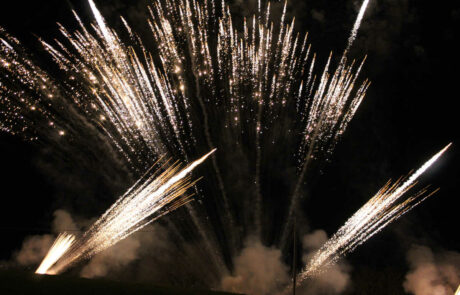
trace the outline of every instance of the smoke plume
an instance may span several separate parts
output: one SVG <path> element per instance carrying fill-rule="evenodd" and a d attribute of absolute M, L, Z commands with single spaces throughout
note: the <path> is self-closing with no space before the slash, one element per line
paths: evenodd
<path fill-rule="evenodd" d="M 435 254 L 431 249 L 425 246 L 413 245 L 406 255 L 410 266 L 410 270 L 407 274 L 403 286 L 405 291 L 411 294 L 418 295 L 453 295 L 460 282 L 460 253 L 456 252 L 447 251 Z"/>
<path fill-rule="evenodd" d="M 281 251 L 278 249 L 265 247 L 261 242 L 256 239 L 250 239 L 240 254 L 235 260 L 235 266 L 233 275 L 223 277 L 221 284 L 221 289 L 226 291 L 243 293 L 247 294 L 262 295 L 277 294 L 282 287 L 286 285 L 289 279 L 287 266 L 281 261 Z"/>
<path fill-rule="evenodd" d="M 110 271 L 117 270 L 126 266 L 130 263 L 138 258 L 138 253 L 141 246 L 140 242 L 135 236 L 131 236 L 104 251 L 100 253 L 91 259 L 87 265 L 83 268 L 80 274 L 83 277 L 87 278 L 102 277 L 107 275 Z"/>
<path fill-rule="evenodd" d="M 35 235 L 27 237 L 25 239 L 20 250 L 14 254 L 14 258 L 17 263 L 22 266 L 28 266 L 35 265 L 39 264 L 50 248 L 54 241 L 56 237 L 51 234 L 47 234 L 43 235 Z M 56 210 L 53 215 L 54 215 L 54 219 L 52 223 L 52 232 L 57 234 L 66 231 L 70 232 L 78 230 L 76 225 L 70 214 L 64 210 Z"/>
<path fill-rule="evenodd" d="M 317 295 L 321 294 L 324 295 L 341 294 L 350 286 L 350 277 L 351 267 L 343 260 L 328 267 L 320 274 L 314 277 L 304 286 L 299 289 L 299 294 L 312 295 Z M 306 265 L 308 262 L 319 248 L 326 242 L 328 238 L 326 232 L 323 230 L 317 230 L 304 236 L 303 241 L 304 252 L 303 261 Z"/>
<path fill-rule="evenodd" d="M 55 238 L 53 235 L 45 234 L 47 235 L 36 235 L 27 237 L 23 242 L 21 250 L 15 254 L 15 258 L 16 262 L 23 266 L 28 266 L 38 264 L 45 256 L 47 252 L 51 246 Z"/>
<path fill-rule="evenodd" d="M 146 252 L 151 251 L 155 253 L 162 253 L 161 249 L 167 248 L 169 244 L 165 231 L 160 225 L 149 225 L 143 229 L 129 236 L 125 239 L 100 253 L 93 257 L 82 270 L 80 274 L 84 278 L 106 277 L 117 273 L 132 263 L 140 259 L 144 259 Z M 149 274 L 153 276 L 155 265 L 151 266 L 147 269 Z"/>

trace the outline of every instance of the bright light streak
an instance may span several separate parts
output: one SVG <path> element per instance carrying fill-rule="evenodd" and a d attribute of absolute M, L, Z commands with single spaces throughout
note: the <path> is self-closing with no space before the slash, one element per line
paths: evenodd
<path fill-rule="evenodd" d="M 190 201 L 190 195 L 185 195 L 186 191 L 194 184 L 188 176 L 195 168 L 206 160 L 215 150 L 208 153 L 181 170 L 177 163 L 169 167 L 159 175 L 155 174 L 138 182 L 110 208 L 80 237 L 74 240 L 74 236 L 60 235 L 38 269 L 36 273 L 58 274 L 74 263 L 92 256 L 117 243 L 160 217 L 165 215 Z"/>
<path fill-rule="evenodd" d="M 452 144 L 449 144 L 432 157 L 426 162 L 415 172 L 406 179 L 401 179 L 392 184 L 389 182 L 373 197 L 350 218 L 346 222 L 318 251 L 299 275 L 299 283 L 323 270 L 330 264 L 335 262 L 341 257 L 352 251 L 358 246 L 363 243 L 393 221 L 399 218 L 434 193 L 427 193 L 427 188 L 406 199 L 402 199 L 403 195 L 415 185 L 418 178 L 438 160 L 442 155 Z"/>
<path fill-rule="evenodd" d="M 67 233 L 61 233 L 57 238 L 50 249 L 38 268 L 35 273 L 40 274 L 53 274 L 51 273 L 47 273 L 49 268 L 56 263 L 59 258 L 63 256 L 75 240 L 75 236 Z"/>

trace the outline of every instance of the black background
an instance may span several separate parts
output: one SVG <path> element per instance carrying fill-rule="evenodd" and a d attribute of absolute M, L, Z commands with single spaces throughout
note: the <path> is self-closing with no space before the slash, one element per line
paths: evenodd
<path fill-rule="evenodd" d="M 460 250 L 458 225 L 459 209 L 458 205 L 459 150 L 458 123 L 459 49 L 456 44 L 459 39 L 460 9 L 451 4 L 422 1 L 372 1 L 351 54 L 357 58 L 369 55 L 362 75 L 373 81 L 369 92 L 328 164 L 321 171 L 303 208 L 312 228 L 324 228 L 330 235 L 390 178 L 394 179 L 419 166 L 449 142 L 453 142 L 451 149 L 426 173 L 420 182 L 442 188 L 436 195 L 373 238 L 350 255 L 349 259 L 358 274 L 367 268 L 404 274 L 406 268 L 405 253 L 412 243 L 425 244 L 436 250 Z M 52 181 L 38 163 L 42 154 L 38 147 L 6 134 L 0 134 L 1 179 L 0 232 L 2 236 L 0 246 L 0 260 L 8 260 L 13 252 L 19 248 L 26 235 L 48 232 L 60 186 Z M 69 7 L 76 9 L 83 18 L 91 18 L 88 4 L 82 1 L 27 1 L 17 0 L 0 3 L 0 25 L 30 47 L 38 48 L 35 35 L 50 40 L 58 36 L 56 21 L 72 28 L 75 23 Z M 305 3 L 293 0 L 289 7 L 290 14 L 297 17 L 297 28 L 301 31 L 309 30 L 314 49 L 325 57 L 329 51 L 340 52 L 343 48 L 356 15 L 356 5 L 349 1 L 309 1 Z M 104 15 L 115 23 L 117 14 L 137 17 L 130 5 L 119 1 L 105 1 L 99 5 Z M 323 22 L 311 17 L 312 8 L 324 14 Z M 143 31 L 142 22 L 134 20 L 134 26 Z"/>

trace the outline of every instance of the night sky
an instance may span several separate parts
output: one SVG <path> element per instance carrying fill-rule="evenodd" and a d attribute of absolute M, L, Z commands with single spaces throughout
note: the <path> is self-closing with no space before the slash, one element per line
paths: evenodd
<path fill-rule="evenodd" d="M 459 227 L 458 186 L 460 159 L 458 123 L 459 52 L 460 6 L 452 1 L 436 2 L 405 0 L 372 0 L 350 55 L 360 60 L 366 53 L 368 57 L 361 76 L 370 78 L 372 84 L 365 99 L 329 161 L 321 164 L 312 175 L 302 206 L 310 229 L 321 228 L 331 235 L 389 179 L 395 179 L 420 165 L 449 142 L 453 142 L 453 146 L 421 179 L 421 186 L 431 184 L 433 188 L 442 188 L 434 196 L 361 246 L 347 258 L 354 269 L 353 275 L 365 273 L 369 269 L 379 272 L 383 277 L 389 273 L 404 274 L 407 270 L 406 253 L 412 243 L 426 245 L 436 251 L 447 250 L 460 251 Z M 21 247 L 24 236 L 49 232 L 53 211 L 60 208 L 86 213 L 88 218 L 98 215 L 130 184 L 131 177 L 119 177 L 114 185 L 107 177 L 98 176 L 99 168 L 89 169 L 107 164 L 97 157 L 89 156 L 89 165 L 67 162 L 67 158 L 54 158 L 52 148 L 28 143 L 7 134 L 0 134 L 1 189 L 0 230 L 2 236 L 0 246 L 0 260 L 9 261 L 13 252 Z M 76 9 L 86 21 L 92 17 L 86 1 L 27 1 L 17 0 L 0 3 L 0 25 L 19 39 L 40 57 L 47 56 L 40 48 L 35 36 L 50 40 L 58 36 L 56 21 L 72 29 L 75 25 L 70 8 Z M 296 16 L 297 31 L 309 31 L 313 50 L 325 59 L 331 49 L 338 54 L 343 50 L 359 6 L 359 1 L 306 0 L 290 0 L 288 7 L 289 17 Z M 141 34 L 148 32 L 144 22 L 144 1 L 110 1 L 98 1 L 101 11 L 111 25 L 119 26 L 118 15 L 123 14 Z M 245 15 L 244 2 L 232 6 L 238 14 Z M 116 175 L 122 175 L 122 169 L 116 168 Z"/>

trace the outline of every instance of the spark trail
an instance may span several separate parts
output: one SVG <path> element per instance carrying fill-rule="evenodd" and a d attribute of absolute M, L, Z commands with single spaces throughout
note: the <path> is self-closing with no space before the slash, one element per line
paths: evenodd
<path fill-rule="evenodd" d="M 65 254 L 65 253 L 73 243 L 75 240 L 75 236 L 70 234 L 62 233 L 57 238 L 49 250 L 47 254 L 41 263 L 36 271 L 37 274 L 46 274 L 50 267 L 55 264 L 57 260 Z"/>
<path fill-rule="evenodd" d="M 2 129 L 14 133 L 35 130 L 31 138 L 76 135 L 81 126 L 74 117 L 83 118 L 103 134 L 136 174 L 143 174 L 146 162 L 155 162 L 163 153 L 186 161 L 196 154 L 195 146 L 222 146 L 224 150 L 236 147 L 249 160 L 253 176 L 250 184 L 256 192 L 255 206 L 242 206 L 239 200 L 227 198 L 223 184 L 233 182 L 218 165 L 217 160 L 213 158 L 214 176 L 220 193 L 209 185 L 206 194 L 220 194 L 220 198 L 206 198 L 207 207 L 199 217 L 191 209 L 190 216 L 206 244 L 222 257 L 228 251 L 232 257 L 241 245 L 241 228 L 248 234 L 252 228 L 259 233 L 269 231 L 267 222 L 262 222 L 266 189 L 265 169 L 277 156 L 269 149 L 276 143 L 292 142 L 294 146 L 285 146 L 292 156 L 285 165 L 297 166 L 301 173 L 312 159 L 318 159 L 331 152 L 339 138 L 345 131 L 366 93 L 369 81 L 357 82 L 362 63 L 349 62 L 345 54 L 336 65 L 331 54 L 323 69 L 317 70 L 317 56 L 312 50 L 306 36 L 294 32 L 294 20 L 286 21 L 285 7 L 280 19 L 272 20 L 270 2 L 265 6 L 259 1 L 258 14 L 243 20 L 242 24 L 236 24 L 227 4 L 208 0 L 156 1 L 151 4 L 148 23 L 154 38 L 156 56 L 152 56 L 139 37 L 122 18 L 130 41 L 124 41 L 105 21 L 92 0 L 88 2 L 97 22 L 86 27 L 75 12 L 79 29 L 73 32 L 59 25 L 64 40 L 57 40 L 54 45 L 44 40 L 40 41 L 67 78 L 63 83 L 39 67 L 25 54 L 19 42 L 1 29 L 0 36 L 1 75 L 0 92 L 3 98 Z M 205 234 L 202 225 L 208 214 L 215 214 L 208 208 L 218 208 L 217 220 Z M 253 216 L 249 227 L 234 216 L 233 207 L 245 208 L 245 215 Z M 294 194 L 287 219 L 289 225 L 298 194 Z M 64 113 L 71 106 L 77 115 Z M 215 257 L 215 265 L 223 264 Z M 39 117 L 45 125 L 36 123 Z"/>
<path fill-rule="evenodd" d="M 333 89 L 331 93 L 323 94 L 327 97 L 330 97 L 327 103 L 330 101 L 333 103 L 339 98 L 338 104 L 343 104 L 339 109 L 329 105 L 312 108 L 308 117 L 316 119 L 316 121 L 309 121 L 305 130 L 304 135 L 306 139 L 302 146 L 304 158 L 301 163 L 300 173 L 289 203 L 288 211 L 286 221 L 279 242 L 280 249 L 284 250 L 288 241 L 288 236 L 291 232 L 293 219 L 301 194 L 301 190 L 309 164 L 316 156 L 318 150 L 324 149 L 327 153 L 331 153 L 340 136 L 344 131 L 360 104 L 370 84 L 367 80 L 357 92 L 356 99 L 349 102 L 345 101 L 340 101 L 340 95 L 345 95 L 341 92 L 343 91 L 349 95 L 349 91 L 353 88 L 357 78 L 350 76 L 348 82 L 346 77 L 350 75 L 349 70 L 346 69 L 347 55 L 352 45 L 356 38 L 365 12 L 370 0 L 364 0 L 361 7 L 349 37 L 346 48 L 340 60 L 338 68 L 334 74 L 331 82 L 338 83 Z M 325 71 L 321 77 L 319 89 L 328 75 L 327 70 L 332 57 L 330 57 L 327 63 Z M 339 122 L 341 113 L 345 111 L 346 113 L 344 122 Z M 356 72 L 356 76 L 360 73 L 364 60 Z"/>
<path fill-rule="evenodd" d="M 331 53 L 324 66 L 318 66 L 320 58 L 308 42 L 307 36 L 294 32 L 295 21 L 286 20 L 286 3 L 278 20 L 270 14 L 280 4 L 258 0 L 257 13 L 237 23 L 225 1 L 201 0 L 164 0 L 152 2 L 146 22 L 150 28 L 155 42 L 153 50 L 147 47 L 124 19 L 125 34 L 116 31 L 108 25 L 93 1 L 88 1 L 96 22 L 86 26 L 74 11 L 79 28 L 71 31 L 59 24 L 59 30 L 64 38 L 50 42 L 40 39 L 41 44 L 61 70 L 57 76 L 37 65 L 18 41 L 0 27 L 0 129 L 11 134 L 24 134 L 31 140 L 49 140 L 58 150 L 65 142 L 98 144 L 77 136 L 85 129 L 92 128 L 111 147 L 137 177 L 149 168 L 145 164 L 157 161 L 164 155 L 187 162 L 196 156 L 198 147 L 221 148 L 226 151 L 239 152 L 250 167 L 247 179 L 237 178 L 245 187 L 241 199 L 227 193 L 236 183 L 228 171 L 235 164 L 230 160 L 212 157 L 213 164 L 205 187 L 194 187 L 196 192 L 216 197 L 203 198 L 203 206 L 187 204 L 189 215 L 201 240 L 190 255 L 206 252 L 203 260 L 210 261 L 214 267 L 205 271 L 218 277 L 227 271 L 232 271 L 232 260 L 242 246 L 242 235 L 256 233 L 262 240 L 271 222 L 263 222 L 265 194 L 270 194 L 270 164 L 278 160 L 280 152 L 287 155 L 283 168 L 297 168 L 299 176 L 288 204 L 285 225 L 280 240 L 264 241 L 284 248 L 306 174 L 311 162 L 330 155 L 358 109 L 370 84 L 368 80 L 357 81 L 364 62 L 349 61 L 347 54 L 355 39 L 370 0 L 364 0 L 353 27 L 344 53 L 336 63 Z M 83 235 L 75 239 L 67 235 L 57 237 L 62 241 L 52 248 L 41 272 L 55 273 L 114 244 L 136 230 L 188 201 L 183 194 L 194 182 L 182 174 L 178 164 L 174 163 L 163 172 L 142 178 Z M 421 193 L 397 203 L 423 171 L 419 170 L 405 181 L 386 186 L 334 236 L 312 265 L 304 271 L 306 278 L 338 257 L 350 251 L 424 199 Z M 247 210 L 237 217 L 232 208 Z M 250 199 L 247 191 L 255 191 L 254 199 Z M 378 207 L 399 196 L 385 207 Z M 251 221 L 243 223 L 241 215 Z M 249 198 L 250 206 L 243 206 Z"/>
<path fill-rule="evenodd" d="M 438 160 L 442 155 L 452 144 L 449 144 L 431 158 L 407 178 L 401 178 L 393 184 L 389 182 L 383 187 L 362 207 L 351 217 L 344 224 L 317 252 L 298 276 L 298 285 L 308 278 L 315 275 L 329 265 L 336 262 L 341 257 L 351 252 L 357 247 L 369 239 L 389 224 L 399 218 L 429 197 L 436 191 L 428 193 L 426 188 L 413 195 L 405 199 L 403 197 L 416 183 L 418 178 Z"/>
<path fill-rule="evenodd" d="M 360 8 L 358 15 L 351 32 L 348 40 L 346 50 L 345 50 L 347 53 L 353 44 L 357 36 L 358 31 L 361 25 L 362 20 L 366 11 L 370 0 L 364 0 Z"/>
<path fill-rule="evenodd" d="M 163 173 L 156 172 L 152 175 L 141 180 L 132 187 L 120 198 L 79 238 L 75 240 L 73 236 L 64 234 L 59 236 L 40 266 L 36 273 L 56 274 L 61 272 L 73 264 L 83 259 L 87 259 L 113 245 L 161 217 L 189 202 L 191 195 L 186 195 L 186 191 L 195 184 L 190 180 L 189 173 L 208 158 L 216 150 L 212 151 L 182 169 L 177 162 L 167 167 Z"/>

